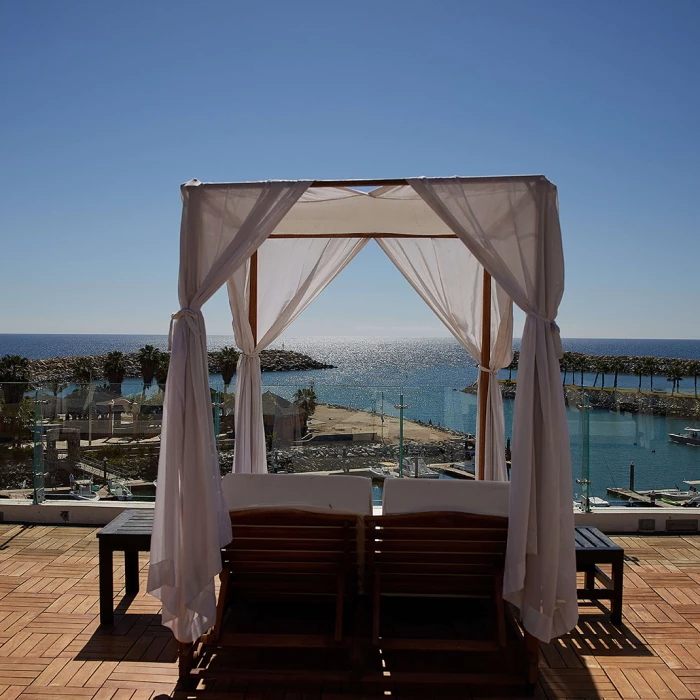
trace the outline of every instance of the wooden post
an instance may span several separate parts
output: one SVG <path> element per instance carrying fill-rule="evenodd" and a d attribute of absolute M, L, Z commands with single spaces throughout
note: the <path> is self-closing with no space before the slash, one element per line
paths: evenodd
<path fill-rule="evenodd" d="M 257 345 L 257 309 L 258 287 L 258 254 L 256 250 L 251 257 L 250 262 L 249 291 L 249 318 L 253 339 L 254 346 Z"/>
<path fill-rule="evenodd" d="M 485 471 L 486 416 L 489 385 L 489 373 L 480 370 L 479 377 L 477 450 L 479 455 L 477 469 L 477 480 L 483 480 Z M 482 308 L 482 335 L 481 340 L 482 344 L 480 365 L 488 369 L 490 362 L 491 328 L 491 274 L 484 268 L 483 279 Z"/>

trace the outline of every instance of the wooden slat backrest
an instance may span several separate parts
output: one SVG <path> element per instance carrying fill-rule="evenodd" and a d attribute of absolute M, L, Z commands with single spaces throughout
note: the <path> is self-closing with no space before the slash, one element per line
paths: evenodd
<path fill-rule="evenodd" d="M 495 577 L 503 572 L 507 539 L 508 519 L 504 517 L 479 515 L 455 512 L 428 512 L 383 516 L 367 519 L 366 528 L 369 569 L 381 573 L 381 590 L 383 594 L 493 595 Z"/>
<path fill-rule="evenodd" d="M 232 576 L 231 584 L 236 588 L 259 593 L 336 593 L 339 575 L 344 578 L 349 589 L 355 588 L 357 577 L 357 524 L 354 515 L 313 512 L 281 508 L 233 511 L 230 515 L 234 539 L 223 550 L 224 561 Z"/>

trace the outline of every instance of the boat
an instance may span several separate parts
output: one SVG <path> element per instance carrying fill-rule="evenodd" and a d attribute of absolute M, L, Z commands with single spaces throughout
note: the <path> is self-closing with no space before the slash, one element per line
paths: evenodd
<path fill-rule="evenodd" d="M 685 507 L 700 507 L 700 495 L 695 495 L 690 499 L 682 504 Z"/>
<path fill-rule="evenodd" d="M 672 505 L 683 505 L 683 504 L 697 495 L 697 491 L 693 490 L 684 491 L 679 489 L 665 489 L 663 490 L 650 492 L 650 497 L 658 499 L 665 503 Z"/>
<path fill-rule="evenodd" d="M 700 446 L 700 428 L 685 427 L 683 433 L 673 433 L 669 434 L 669 439 L 675 443 L 696 446 Z"/>
<path fill-rule="evenodd" d="M 124 480 L 109 480 L 108 485 L 108 489 L 115 499 L 122 501 L 129 501 L 133 500 L 133 494 L 132 492 Z"/>
<path fill-rule="evenodd" d="M 471 461 L 464 461 L 458 462 L 453 463 L 452 467 L 471 474 L 474 474 L 475 470 L 475 464 Z"/>
<path fill-rule="evenodd" d="M 425 461 L 422 458 L 416 457 L 405 458 L 403 462 L 403 472 L 404 476 L 411 478 L 436 479 L 440 478 L 440 474 L 437 472 L 429 468 Z"/>
<path fill-rule="evenodd" d="M 382 481 L 388 478 L 395 478 L 396 474 L 394 470 L 388 466 L 384 466 L 380 464 L 380 465 L 373 467 L 369 467 L 368 470 L 372 479 L 378 480 Z"/>
<path fill-rule="evenodd" d="M 84 501 L 97 501 L 101 499 L 98 493 L 93 491 L 92 479 L 81 479 L 74 481 L 69 496 L 74 499 Z"/>

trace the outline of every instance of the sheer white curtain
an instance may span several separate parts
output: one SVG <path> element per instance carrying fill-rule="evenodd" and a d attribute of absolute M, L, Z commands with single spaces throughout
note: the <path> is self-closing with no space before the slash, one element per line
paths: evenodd
<path fill-rule="evenodd" d="M 249 320 L 250 261 L 238 268 L 227 282 L 236 343 L 242 352 L 237 369 L 235 404 L 235 428 L 236 440 L 233 471 L 239 473 L 267 473 L 265 441 L 262 410 L 262 394 L 260 352 L 277 338 L 357 254 L 367 244 L 367 239 L 268 239 L 258 250 L 257 263 L 258 267 L 257 326 L 259 341 L 255 344 Z"/>
<path fill-rule="evenodd" d="M 201 307 L 230 276 L 256 250 L 308 187 L 308 182 L 287 183 L 279 182 L 206 188 L 193 181 L 182 187 L 183 205 L 180 242 L 179 301 L 182 309 L 172 316 L 170 338 L 172 351 L 165 392 L 157 493 L 147 590 L 163 602 L 162 620 L 180 642 L 193 642 L 214 623 L 216 611 L 214 577 L 221 569 L 221 547 L 231 540 L 230 522 L 221 494 L 219 467 L 212 424 L 205 325 Z"/>
<path fill-rule="evenodd" d="M 554 321 L 564 289 L 564 267 L 556 188 L 544 179 L 487 181 L 415 179 L 409 183 L 459 237 L 527 316 L 521 344 L 514 415 L 508 547 L 503 595 L 520 608 L 526 630 L 545 642 L 572 629 L 578 621 L 572 500 L 572 484 L 568 429 L 558 361 L 562 353 L 558 328 Z"/>
<path fill-rule="evenodd" d="M 376 241 L 415 290 L 477 363 L 481 360 L 483 300 L 483 267 L 460 239 L 387 239 Z M 487 411 L 484 479 L 502 481 L 507 480 L 505 456 L 505 429 L 502 397 L 498 380 L 498 370 L 512 362 L 512 302 L 498 284 L 492 280 L 491 307 L 491 336 L 489 372 L 479 371 L 479 383 L 487 374 L 489 383 Z"/>

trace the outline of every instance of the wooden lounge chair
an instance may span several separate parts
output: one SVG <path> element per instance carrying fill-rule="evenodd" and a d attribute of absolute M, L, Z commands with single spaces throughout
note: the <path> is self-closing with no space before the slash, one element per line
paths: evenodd
<path fill-rule="evenodd" d="M 372 513 L 371 482 L 363 477 L 271 474 L 255 475 L 229 474 L 223 480 L 224 496 L 229 507 L 234 539 L 223 551 L 223 565 L 215 628 L 203 638 L 204 644 L 231 647 L 298 647 L 319 648 L 349 645 L 344 630 L 344 607 L 357 593 L 362 550 L 358 553 L 358 527 L 362 529 L 364 516 Z M 334 617 L 319 615 L 314 629 L 294 629 L 294 624 L 309 621 L 295 611 L 307 601 L 334 604 Z M 256 608 L 264 612 L 256 617 L 250 614 L 251 608 L 261 603 L 265 606 Z M 280 622 L 285 613 L 291 613 L 291 620 Z"/>
<path fill-rule="evenodd" d="M 386 650 L 403 650 L 487 652 L 502 653 L 509 644 L 506 626 L 507 610 L 502 597 L 503 577 L 507 539 L 509 483 L 439 480 L 387 480 L 385 484 L 383 515 L 366 520 L 368 564 L 372 577 L 373 608 L 372 639 L 374 646 Z M 449 612 L 458 599 L 483 599 L 475 607 L 481 614 L 482 623 L 469 625 L 469 620 L 453 620 L 451 633 L 446 636 L 416 635 L 404 634 L 399 634 L 395 625 L 387 625 L 382 612 L 392 597 L 441 599 Z M 492 678 L 485 673 L 476 674 L 471 682 L 536 682 L 537 655 L 528 659 L 527 676 L 507 681 L 500 672 Z M 461 638 L 454 633 L 455 629 L 476 635 Z M 536 647 L 529 638 L 525 646 Z M 448 674 L 446 682 L 458 680 Z"/>

